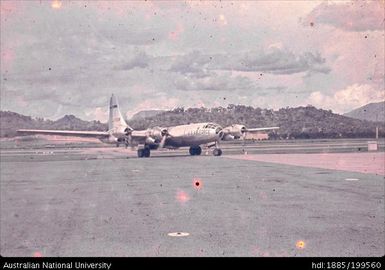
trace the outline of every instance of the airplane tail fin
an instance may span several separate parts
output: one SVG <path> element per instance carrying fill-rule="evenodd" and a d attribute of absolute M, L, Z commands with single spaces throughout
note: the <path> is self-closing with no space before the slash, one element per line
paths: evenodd
<path fill-rule="evenodd" d="M 115 95 L 113 93 L 110 99 L 109 116 L 108 129 L 110 130 L 118 128 L 122 128 L 122 127 L 131 129 L 127 124 L 122 115 L 120 111 L 117 99 Z"/>

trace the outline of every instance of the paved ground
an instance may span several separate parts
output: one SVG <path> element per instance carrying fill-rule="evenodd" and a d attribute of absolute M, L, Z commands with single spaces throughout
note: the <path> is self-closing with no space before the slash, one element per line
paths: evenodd
<path fill-rule="evenodd" d="M 1 198 L 0 255 L 5 256 L 81 256 L 384 256 L 384 176 L 380 174 L 357 172 L 348 168 L 318 168 L 305 162 L 289 165 L 279 160 L 260 160 L 268 155 L 231 155 L 238 146 L 226 145 L 231 151 L 221 157 L 206 156 L 192 157 L 186 155 L 186 150 L 172 152 L 166 151 L 155 153 L 148 159 L 134 159 L 135 153 L 122 148 L 34 149 L 1 150 Z M 357 153 L 355 144 L 344 150 L 346 159 L 352 169 L 365 161 L 371 152 Z M 249 153 L 260 153 L 260 146 L 247 145 Z M 292 153 L 292 145 L 286 147 L 286 155 Z M 305 148 L 310 145 L 299 143 L 296 148 Z M 285 151 L 285 145 L 280 145 L 276 151 Z M 264 144 L 265 148 L 275 148 L 274 144 Z M 187 236 L 178 236 L 177 232 L 187 232 Z M 383 153 L 375 153 L 378 158 L 383 158 Z M 326 152 L 325 144 L 319 152 Z M 314 161 L 316 157 L 309 155 L 309 159 Z M 337 141 L 336 147 L 345 144 Z M 176 237 L 167 235 L 176 232 Z"/>

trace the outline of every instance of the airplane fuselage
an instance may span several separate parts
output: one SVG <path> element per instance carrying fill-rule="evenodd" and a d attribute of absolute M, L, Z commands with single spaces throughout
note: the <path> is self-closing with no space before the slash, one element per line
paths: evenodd
<path fill-rule="evenodd" d="M 221 130 L 223 129 L 219 125 L 212 123 L 195 123 L 197 124 L 181 125 L 172 127 L 168 129 L 170 136 L 166 141 L 166 146 L 178 147 L 193 146 L 198 146 L 200 145 L 218 141 L 222 135 Z"/>
<path fill-rule="evenodd" d="M 222 135 L 222 128 L 218 124 L 212 123 L 192 123 L 194 124 L 182 125 L 174 126 L 167 129 L 169 135 L 166 140 L 165 147 L 174 148 L 193 146 L 197 146 L 218 141 Z M 161 135 L 160 130 L 158 135 L 154 133 L 153 129 L 148 129 L 146 130 L 134 131 L 131 133 L 135 136 L 140 136 L 144 138 L 147 136 L 152 135 L 151 139 L 158 137 L 157 139 L 140 141 L 136 140 L 138 144 L 142 144 L 152 146 L 152 148 L 157 148 L 155 147 L 161 139 Z M 121 127 L 118 131 L 118 129 L 111 130 L 109 131 L 111 135 L 107 142 L 112 143 L 119 142 L 123 142 L 122 137 L 123 139 L 125 135 L 124 128 Z"/>

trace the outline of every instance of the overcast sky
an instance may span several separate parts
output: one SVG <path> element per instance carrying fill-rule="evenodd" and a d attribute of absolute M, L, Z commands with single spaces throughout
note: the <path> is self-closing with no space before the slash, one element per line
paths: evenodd
<path fill-rule="evenodd" d="M 151 109 L 171 109 L 176 107 L 225 106 L 229 104 L 242 104 L 274 109 L 311 104 L 319 108 L 329 109 L 342 114 L 365 104 L 384 100 L 384 1 L 249 1 L 245 2 L 217 1 L 44 1 L 1 1 L 1 110 L 9 110 L 28 115 L 56 119 L 67 114 L 73 114 L 84 119 L 106 121 L 109 96 L 114 92 L 118 97 L 122 112 L 128 117 L 137 111 Z"/>

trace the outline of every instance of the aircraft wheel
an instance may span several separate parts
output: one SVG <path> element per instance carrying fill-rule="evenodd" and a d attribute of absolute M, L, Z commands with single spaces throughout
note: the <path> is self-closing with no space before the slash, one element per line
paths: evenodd
<path fill-rule="evenodd" d="M 119 147 L 119 143 L 116 143 L 116 147 Z"/>
<path fill-rule="evenodd" d="M 222 150 L 218 148 L 217 148 L 213 150 L 213 155 L 216 156 L 221 156 L 222 154 Z"/>
<path fill-rule="evenodd" d="M 143 148 L 143 153 L 144 157 L 150 157 L 150 149 L 149 148 L 145 148 L 144 150 Z"/>
<path fill-rule="evenodd" d="M 137 156 L 140 158 L 144 157 L 144 149 L 138 149 L 137 152 Z"/>
<path fill-rule="evenodd" d="M 190 147 L 189 151 L 190 155 L 200 155 L 202 151 L 201 147 L 199 146 L 195 147 Z"/>

